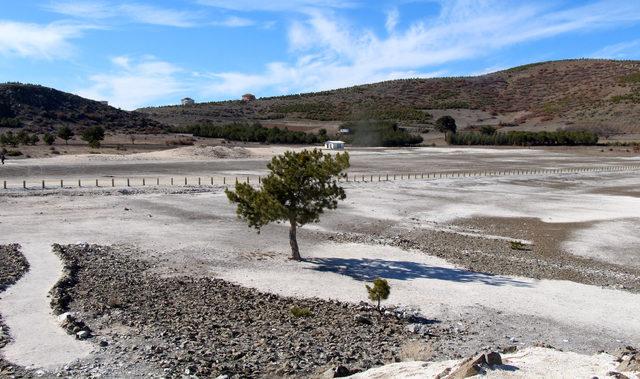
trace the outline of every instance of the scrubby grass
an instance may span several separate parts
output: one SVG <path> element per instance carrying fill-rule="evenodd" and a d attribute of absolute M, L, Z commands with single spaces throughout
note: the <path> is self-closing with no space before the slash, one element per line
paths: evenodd
<path fill-rule="evenodd" d="M 313 315 L 312 311 L 308 308 L 304 307 L 299 307 L 295 306 L 290 309 L 290 313 L 295 317 L 297 318 L 301 318 L 312 317 Z"/>

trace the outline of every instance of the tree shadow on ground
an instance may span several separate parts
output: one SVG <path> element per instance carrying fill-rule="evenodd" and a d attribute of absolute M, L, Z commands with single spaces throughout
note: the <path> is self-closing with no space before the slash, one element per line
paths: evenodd
<path fill-rule="evenodd" d="M 531 287 L 529 283 L 505 277 L 470 271 L 463 269 L 441 267 L 407 261 L 394 261 L 378 259 L 328 258 L 311 258 L 306 261 L 315 264 L 310 269 L 322 272 L 331 272 L 348 276 L 360 281 L 371 281 L 378 277 L 382 278 L 399 280 L 426 279 L 434 279 L 464 283 L 476 282 L 494 286 L 502 286 L 506 285 L 520 287 Z"/>

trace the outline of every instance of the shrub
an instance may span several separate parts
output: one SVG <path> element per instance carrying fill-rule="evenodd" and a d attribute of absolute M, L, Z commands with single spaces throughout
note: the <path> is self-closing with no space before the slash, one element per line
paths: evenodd
<path fill-rule="evenodd" d="M 69 126 L 61 126 L 57 131 L 57 136 L 66 142 L 64 143 L 68 145 L 68 140 L 72 138 L 74 134 L 72 130 Z"/>
<path fill-rule="evenodd" d="M 351 130 L 351 135 L 345 138 L 348 143 L 359 146 L 379 146 L 390 147 L 414 145 L 424 142 L 421 136 L 412 134 L 401 128 L 399 128 L 397 123 L 389 121 L 378 121 L 370 120 L 368 121 L 349 122 L 342 124 L 341 128 L 346 128 Z"/>
<path fill-rule="evenodd" d="M 49 133 L 45 133 L 43 136 L 43 140 L 45 143 L 46 144 L 50 146 L 55 142 L 56 137 Z"/>
<path fill-rule="evenodd" d="M 90 147 L 95 148 L 99 148 L 102 140 L 104 140 L 105 132 L 103 128 L 99 126 L 93 126 L 85 129 L 81 134 L 81 138 L 88 143 Z"/>
<path fill-rule="evenodd" d="M 450 133 L 455 134 L 457 129 L 457 126 L 454 118 L 450 116 L 446 115 L 441 117 L 436 120 L 435 126 L 437 130 L 443 133 Z"/>
<path fill-rule="evenodd" d="M 497 133 L 490 135 L 474 132 L 453 134 L 449 133 L 446 138 L 448 143 L 454 145 L 503 145 L 526 146 L 541 146 L 564 145 L 570 146 L 579 145 L 595 145 L 598 141 L 598 136 L 595 132 L 577 130 L 573 131 L 562 130 L 553 132 L 538 132 L 512 131 L 505 133 Z"/>
<path fill-rule="evenodd" d="M 512 250 L 528 250 L 528 249 L 527 245 L 519 241 L 510 241 L 510 246 Z"/>
<path fill-rule="evenodd" d="M 313 316 L 313 315 L 312 311 L 308 308 L 304 307 L 299 307 L 295 306 L 290 309 L 291 314 L 295 317 L 298 318 L 309 317 Z"/>
<path fill-rule="evenodd" d="M 14 157 L 21 156 L 24 154 L 21 151 L 17 150 L 8 150 L 5 155 L 9 157 Z"/>
<path fill-rule="evenodd" d="M 480 127 L 480 133 L 486 135 L 492 135 L 496 133 L 496 128 L 490 125 L 484 125 Z"/>
<path fill-rule="evenodd" d="M 377 308 L 380 312 L 380 302 L 389 298 L 390 292 L 390 287 L 387 280 L 380 278 L 376 278 L 373 282 L 373 286 L 365 285 L 368 292 L 369 299 L 377 303 Z"/>
<path fill-rule="evenodd" d="M 274 143 L 287 144 L 311 144 L 322 143 L 329 138 L 325 135 L 308 134 L 298 131 L 289 131 L 287 128 L 281 129 L 277 127 L 273 128 L 265 128 L 258 122 L 250 124 L 245 122 L 233 122 L 235 123 L 222 124 L 218 125 L 210 124 L 196 125 L 187 127 L 185 131 L 191 133 L 195 136 L 210 138 L 223 138 L 228 140 L 248 142 Z"/>

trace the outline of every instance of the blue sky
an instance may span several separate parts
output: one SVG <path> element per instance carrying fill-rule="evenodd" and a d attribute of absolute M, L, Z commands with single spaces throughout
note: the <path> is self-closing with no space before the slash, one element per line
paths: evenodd
<path fill-rule="evenodd" d="M 112 105 L 127 109 L 150 105 L 176 104 L 185 95 L 200 101 L 235 99 L 247 92 L 265 96 L 322 90 L 397 78 L 476 75 L 536 61 L 584 57 L 640 59 L 640 0 L 549 1 L 477 0 L 157 0 L 25 0 L 17 1 L 1 0 L 0 5 L 0 82 L 15 81 L 42 84 L 98 100 L 108 100 Z"/>

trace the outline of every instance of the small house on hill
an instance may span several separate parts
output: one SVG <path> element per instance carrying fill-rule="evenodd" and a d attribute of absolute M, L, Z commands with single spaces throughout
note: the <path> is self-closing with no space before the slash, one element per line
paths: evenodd
<path fill-rule="evenodd" d="M 242 95 L 242 101 L 247 102 L 253 101 L 257 99 L 256 98 L 255 95 L 249 93 Z"/>
<path fill-rule="evenodd" d="M 195 102 L 192 98 L 186 97 L 181 100 L 181 104 L 184 106 L 193 105 L 195 104 Z"/>
<path fill-rule="evenodd" d="M 325 144 L 325 148 L 332 150 L 344 150 L 345 146 L 345 142 L 341 141 L 326 141 Z"/>

